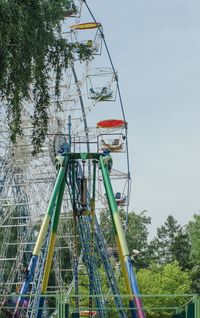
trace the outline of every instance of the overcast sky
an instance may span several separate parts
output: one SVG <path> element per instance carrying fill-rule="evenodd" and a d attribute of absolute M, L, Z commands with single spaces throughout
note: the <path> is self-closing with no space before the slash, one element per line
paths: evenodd
<path fill-rule="evenodd" d="M 148 213 L 152 218 L 152 225 L 151 230 L 153 234 L 156 227 L 161 225 L 169 214 L 173 214 L 181 224 L 185 224 L 195 213 L 199 213 L 200 205 L 200 192 L 199 188 L 200 176 L 200 42 L 200 1 L 190 0 L 103 0 L 99 1 L 87 0 L 98 21 L 102 23 L 108 44 L 115 66 L 119 73 L 119 79 L 129 125 L 130 154 L 131 170 L 133 185 L 131 201 L 131 208 L 138 212 L 148 209 Z"/>

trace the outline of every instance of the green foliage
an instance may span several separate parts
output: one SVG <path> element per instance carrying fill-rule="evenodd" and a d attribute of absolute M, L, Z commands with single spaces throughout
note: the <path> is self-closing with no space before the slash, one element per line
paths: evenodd
<path fill-rule="evenodd" d="M 192 291 L 196 293 L 200 293 L 200 229 L 200 215 L 194 214 L 193 219 L 188 223 L 187 227 L 187 231 L 191 244 L 190 256 L 191 260 L 192 270 L 191 268 L 192 287 Z"/>
<path fill-rule="evenodd" d="M 110 213 L 107 209 L 105 209 L 101 211 L 100 216 L 100 225 L 103 232 L 105 238 L 108 243 L 109 247 L 115 247 L 115 242 L 114 231 L 111 218 Z"/>
<path fill-rule="evenodd" d="M 191 258 L 193 259 L 193 263 L 197 264 L 195 265 L 200 265 L 200 226 L 200 215 L 194 214 L 193 219 L 188 223 L 187 230 L 188 235 L 191 242 Z"/>
<path fill-rule="evenodd" d="M 157 236 L 150 244 L 149 251 L 152 256 L 152 260 L 160 264 L 165 264 L 170 263 L 177 260 L 180 265 L 183 269 L 188 269 L 190 265 L 190 257 L 189 259 L 190 251 L 190 244 L 188 234 L 184 230 L 178 223 L 173 216 L 169 215 L 163 226 L 157 229 Z"/>
<path fill-rule="evenodd" d="M 154 264 L 153 263 L 149 269 L 142 269 L 138 271 L 137 276 L 138 282 L 140 289 L 141 294 L 167 295 L 182 294 L 189 293 L 191 283 L 189 273 L 184 272 L 180 267 L 177 261 L 161 266 Z M 170 310 L 154 310 L 153 308 L 157 307 L 161 309 L 163 307 L 177 307 L 182 305 L 187 300 L 183 297 L 178 296 L 170 297 L 163 297 L 143 298 L 144 305 L 148 308 L 147 313 L 148 318 L 164 317 L 163 318 L 171 316 Z"/>
<path fill-rule="evenodd" d="M 48 125 L 48 107 L 50 103 L 49 83 L 50 75 L 55 74 L 55 94 L 58 102 L 60 94 L 60 90 L 59 85 L 62 78 L 62 70 L 67 68 L 69 64 L 75 57 L 83 60 L 91 58 L 91 52 L 79 46 L 68 43 L 61 35 L 61 22 L 64 18 L 68 9 L 66 8 L 71 8 L 71 1 L 67 0 L 54 0 L 50 1 L 40 0 L 0 0 L 0 7 L 0 98 L 6 103 L 12 142 L 16 142 L 16 137 L 22 133 L 21 127 L 22 105 L 24 101 L 33 101 L 34 105 L 33 126 L 33 133 L 32 142 L 34 146 L 34 151 L 38 152 L 45 138 Z M 31 92 L 33 90 L 33 98 L 30 99 Z"/>
<path fill-rule="evenodd" d="M 137 213 L 133 212 L 129 213 L 128 218 L 128 228 L 126 233 L 126 237 L 130 253 L 133 254 L 133 257 L 135 262 L 135 266 L 138 268 L 144 267 L 148 266 L 147 260 L 148 250 L 148 227 L 151 223 L 151 218 L 145 214 L 148 211 L 142 211 L 141 213 Z M 134 251 L 135 250 L 139 251 L 139 256 L 134 256 Z M 122 214 L 122 219 L 123 217 L 125 221 L 125 214 Z"/>
<path fill-rule="evenodd" d="M 130 212 L 128 215 L 128 227 L 126 231 L 126 238 L 130 253 L 134 255 L 133 250 L 139 251 L 139 255 L 134 257 L 134 265 L 138 268 L 145 267 L 147 266 L 148 244 L 148 225 L 151 224 L 151 218 L 146 215 L 146 211 L 142 211 L 141 213 Z M 109 211 L 105 210 L 101 212 L 100 219 L 100 223 L 103 230 L 104 235 L 106 239 L 109 244 L 109 247 L 115 247 L 114 231 Z M 125 225 L 126 219 L 126 215 L 124 211 L 120 211 L 121 220 L 123 225 Z"/>
<path fill-rule="evenodd" d="M 196 294 L 200 294 L 200 265 L 194 265 L 191 269 L 190 274 L 192 282 L 191 287 L 191 292 Z"/>

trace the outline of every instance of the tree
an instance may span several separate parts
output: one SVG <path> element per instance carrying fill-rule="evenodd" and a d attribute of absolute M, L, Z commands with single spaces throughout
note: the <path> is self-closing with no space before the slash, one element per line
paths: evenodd
<path fill-rule="evenodd" d="M 126 238 L 130 253 L 133 259 L 134 264 L 137 268 L 146 267 L 148 258 L 148 225 L 151 224 L 151 218 L 146 215 L 146 211 L 142 211 L 141 213 L 130 212 L 128 215 L 128 226 L 126 232 Z M 116 247 L 115 243 L 114 232 L 110 215 L 109 211 L 105 210 L 100 214 L 100 224 L 103 230 L 104 235 L 110 247 Z M 120 211 L 121 221 L 125 228 L 126 221 L 126 215 L 124 211 Z M 135 255 L 135 251 L 139 251 L 138 255 Z"/>
<path fill-rule="evenodd" d="M 141 213 L 137 213 L 133 212 L 129 213 L 128 218 L 128 228 L 126 234 L 127 241 L 130 253 L 131 253 L 133 261 L 134 261 L 134 265 L 136 268 L 147 267 L 148 265 L 148 227 L 151 223 L 151 218 L 145 214 L 148 211 L 142 211 Z M 123 216 L 125 220 L 125 213 Z M 138 250 L 138 255 L 137 253 Z"/>
<path fill-rule="evenodd" d="M 189 238 L 187 233 L 178 223 L 172 215 L 169 215 L 165 223 L 161 227 L 157 229 L 157 237 L 150 242 L 149 250 L 152 255 L 152 260 L 160 264 L 165 264 L 170 263 L 177 260 L 180 265 L 184 270 L 190 267 L 190 245 Z"/>
<path fill-rule="evenodd" d="M 183 271 L 180 267 L 177 261 L 174 262 L 161 266 L 153 263 L 149 269 L 141 269 L 137 272 L 137 276 L 138 284 L 140 288 L 140 293 L 146 295 L 174 295 L 173 297 L 143 297 L 143 301 L 144 305 L 147 309 L 147 316 L 150 318 L 161 318 L 171 317 L 172 311 L 164 309 L 162 308 L 176 307 L 180 306 L 187 301 L 185 297 L 175 296 L 177 294 L 184 294 L 190 292 L 191 279 L 190 281 L 189 273 Z M 155 310 L 152 308 L 160 308 L 160 310 Z"/>
<path fill-rule="evenodd" d="M 200 293 L 200 229 L 200 215 L 194 214 L 193 219 L 188 223 L 187 227 L 187 231 L 191 244 L 190 256 L 192 269 L 191 268 L 192 287 L 192 291 L 196 293 Z"/>
<path fill-rule="evenodd" d="M 187 227 L 187 231 L 191 244 L 191 251 L 190 253 L 193 264 L 198 265 L 200 265 L 200 226 L 200 215 L 194 214 L 193 219 L 188 223 Z"/>
<path fill-rule="evenodd" d="M 16 142 L 16 137 L 22 133 L 21 124 L 23 101 L 34 103 L 34 112 L 32 120 L 33 127 L 32 140 L 34 147 L 34 152 L 38 152 L 45 138 L 48 125 L 48 107 L 50 103 L 50 92 L 49 94 L 50 75 L 55 78 L 55 95 L 57 98 L 57 105 L 60 106 L 59 103 L 60 90 L 59 85 L 62 78 L 62 71 L 68 67 L 75 57 L 82 60 L 91 58 L 91 50 L 87 49 L 81 44 L 71 44 L 61 37 L 61 24 L 70 6 L 71 0 L 54 0 L 50 1 L 40 0 L 0 0 L 0 7 L 0 97 L 6 106 L 12 142 Z M 31 100 L 31 91 L 34 97 Z"/>

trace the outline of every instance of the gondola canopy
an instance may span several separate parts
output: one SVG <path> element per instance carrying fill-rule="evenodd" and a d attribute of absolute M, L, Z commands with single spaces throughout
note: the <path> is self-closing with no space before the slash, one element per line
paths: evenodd
<path fill-rule="evenodd" d="M 108 120 L 104 120 L 97 123 L 97 128 L 122 128 L 126 127 L 127 123 L 126 121 L 117 119 L 110 119 Z"/>
<path fill-rule="evenodd" d="M 91 22 L 86 22 L 88 23 L 83 23 L 72 25 L 69 27 L 72 29 L 78 30 L 93 29 L 101 27 L 101 23 Z"/>

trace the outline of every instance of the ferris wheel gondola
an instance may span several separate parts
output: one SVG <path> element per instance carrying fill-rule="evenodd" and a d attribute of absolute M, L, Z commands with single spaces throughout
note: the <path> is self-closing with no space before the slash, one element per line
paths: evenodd
<path fill-rule="evenodd" d="M 80 48 L 83 50 L 90 50 L 93 56 L 100 55 L 101 55 L 102 51 L 102 25 L 99 23 L 94 23 L 91 22 L 87 23 L 83 23 L 72 25 L 70 27 L 70 34 L 72 42 L 76 44 L 78 48 Z M 81 37 L 77 32 L 81 31 Z M 80 38 L 77 37 L 79 36 Z"/>
<path fill-rule="evenodd" d="M 114 119 L 110 119 L 108 120 L 104 120 L 97 123 L 97 127 L 99 131 L 98 138 L 98 151 L 103 151 L 107 149 L 111 152 L 125 152 L 126 150 L 126 144 L 125 142 L 126 138 L 124 130 L 127 126 L 127 124 L 124 120 Z M 105 130 L 106 128 L 107 132 L 105 133 L 101 131 Z"/>
<path fill-rule="evenodd" d="M 116 101 L 117 87 L 115 77 L 116 79 L 116 75 L 111 68 L 101 67 L 103 68 L 95 68 L 90 70 L 87 75 L 87 84 L 88 98 L 91 99 L 95 100 L 99 102 L 108 101 Z"/>

